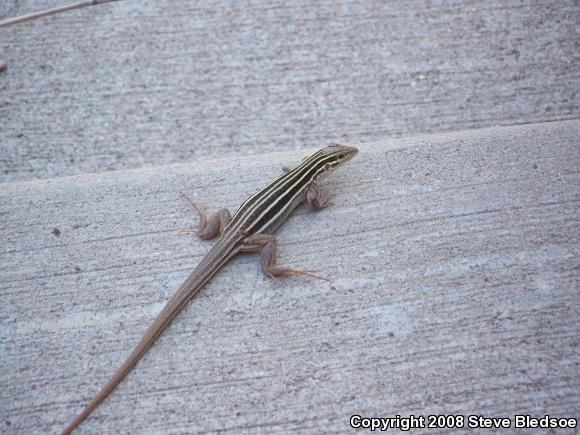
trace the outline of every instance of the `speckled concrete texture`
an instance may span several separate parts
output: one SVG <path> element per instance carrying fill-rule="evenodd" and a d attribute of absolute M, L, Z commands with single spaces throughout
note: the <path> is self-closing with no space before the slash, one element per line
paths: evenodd
<path fill-rule="evenodd" d="M 0 181 L 14 181 L 125 168 L 151 167 L 170 163 L 314 147 L 329 141 L 366 142 L 404 135 L 579 118 L 580 65 L 577 20 L 580 9 L 575 1 L 367 1 L 214 1 L 126 0 L 0 29 L 0 59 L 9 66 L 0 76 Z M 6 17 L 66 3 L 66 1 L 1 0 L 0 15 Z"/>
<path fill-rule="evenodd" d="M 579 275 L 580 122 L 569 121 L 401 139 L 361 146 L 361 153 L 327 182 L 335 205 L 319 213 L 300 207 L 278 234 L 282 245 L 280 263 L 315 269 L 333 281 L 328 283 L 297 276 L 273 282 L 260 273 L 257 255 L 242 255 L 226 266 L 185 309 L 122 384 L 83 426 L 78 433 L 294 433 L 349 432 L 350 415 L 377 416 L 448 414 L 512 417 L 517 413 L 578 417 L 580 390 L 578 350 L 580 325 Z M 57 433 L 75 416 L 125 358 L 154 316 L 211 245 L 179 233 L 179 229 L 195 226 L 195 216 L 178 194 L 181 189 L 212 210 L 225 206 L 231 210 L 281 172 L 281 167 L 303 158 L 303 152 L 292 151 L 245 158 L 215 160 L 147 169 L 6 184 L 0 190 L 0 299 L 0 432 L 14 434 Z"/>

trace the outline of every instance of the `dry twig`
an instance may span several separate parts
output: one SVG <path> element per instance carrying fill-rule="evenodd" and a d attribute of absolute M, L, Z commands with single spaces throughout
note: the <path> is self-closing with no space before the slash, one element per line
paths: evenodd
<path fill-rule="evenodd" d="M 42 17 L 76 9 L 88 6 L 92 6 L 121 0 L 87 0 L 64 6 L 50 9 L 29 14 L 19 16 L 7 19 L 0 21 L 0 27 L 3 27 Z"/>

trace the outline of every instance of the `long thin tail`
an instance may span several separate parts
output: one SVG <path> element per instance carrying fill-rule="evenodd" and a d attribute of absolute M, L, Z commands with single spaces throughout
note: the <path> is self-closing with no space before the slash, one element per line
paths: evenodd
<path fill-rule="evenodd" d="M 69 424 L 62 434 L 68 435 L 80 425 L 107 397 L 128 374 L 146 352 L 176 316 L 201 288 L 236 252 L 224 248 L 218 241 L 198 266 L 189 276 L 176 293 L 167 303 L 163 309 L 146 331 L 130 355 L 91 402 L 89 402 L 77 418 Z"/>
<path fill-rule="evenodd" d="M 140 340 L 133 351 L 123 364 L 114 374 L 107 383 L 100 391 L 95 398 L 90 401 L 80 414 L 63 432 L 63 434 L 69 434 L 75 429 L 94 411 L 128 374 L 141 358 L 173 318 L 178 312 L 176 309 L 173 315 L 168 316 L 169 313 L 164 313 L 163 310 L 160 315 L 147 330 L 143 337 Z M 163 314 L 163 320 L 161 317 Z"/>

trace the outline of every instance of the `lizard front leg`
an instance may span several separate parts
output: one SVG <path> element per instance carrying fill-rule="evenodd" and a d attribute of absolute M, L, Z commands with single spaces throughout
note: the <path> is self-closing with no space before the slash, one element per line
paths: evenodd
<path fill-rule="evenodd" d="M 305 198 L 308 203 L 315 209 L 320 210 L 325 208 L 331 204 L 329 195 L 326 190 L 315 181 L 308 188 L 305 193 Z"/>
<path fill-rule="evenodd" d="M 241 252 L 261 252 L 261 267 L 263 272 L 271 278 L 276 279 L 284 275 L 297 274 L 308 276 L 322 280 L 329 281 L 328 279 L 314 275 L 312 270 L 305 270 L 286 267 L 276 265 L 277 253 L 277 240 L 275 236 L 270 234 L 256 234 L 245 238 L 241 246 Z"/>
<path fill-rule="evenodd" d="M 196 211 L 198 214 L 200 219 L 198 227 L 198 230 L 188 229 L 182 231 L 183 233 L 190 234 L 196 234 L 201 240 L 210 240 L 219 234 L 222 235 L 224 230 L 231 220 L 231 216 L 228 210 L 224 208 L 213 214 L 208 218 L 205 212 L 191 200 L 188 196 L 181 192 L 180 193 Z"/>

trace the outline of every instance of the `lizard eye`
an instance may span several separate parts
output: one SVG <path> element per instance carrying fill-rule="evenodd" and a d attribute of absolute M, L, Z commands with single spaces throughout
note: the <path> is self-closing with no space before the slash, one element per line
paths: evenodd
<path fill-rule="evenodd" d="M 345 155 L 343 154 L 345 153 L 339 153 L 338 155 L 338 159 L 341 160 L 343 159 Z"/>

